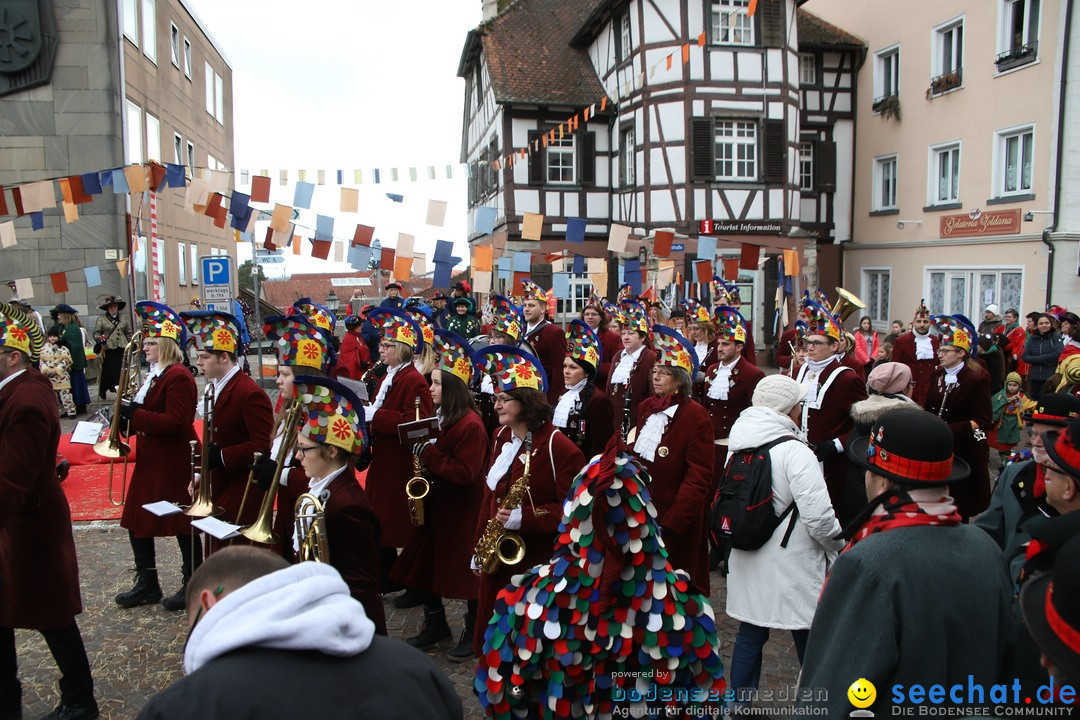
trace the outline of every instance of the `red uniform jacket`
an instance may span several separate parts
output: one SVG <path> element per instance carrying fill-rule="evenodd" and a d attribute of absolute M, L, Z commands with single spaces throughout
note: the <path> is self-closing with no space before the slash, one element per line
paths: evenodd
<path fill-rule="evenodd" d="M 630 389 L 630 427 L 636 426 L 638 415 L 638 405 L 652 395 L 651 377 L 656 358 L 655 352 L 650 348 L 646 346 L 642 350 L 631 373 L 629 385 Z M 613 405 L 616 420 L 615 425 L 617 429 L 621 428 L 625 411 L 626 395 L 626 384 L 609 384 L 607 393 Z M 623 349 L 613 360 L 612 373 L 625 351 Z"/>
<path fill-rule="evenodd" d="M 853 370 L 839 370 L 845 365 L 835 360 L 821 371 L 817 379 L 818 389 L 817 401 L 806 403 L 807 431 L 807 441 L 811 447 L 820 442 L 836 439 L 846 448 L 849 435 L 855 424 L 850 414 L 851 405 L 868 397 L 863 379 Z M 844 489 L 849 464 L 845 453 L 840 453 L 831 457 L 823 463 L 825 479 L 834 510 L 843 524 L 862 508 L 844 507 Z M 797 380 L 801 383 L 810 369 L 808 364 L 800 368 Z M 835 373 L 835 379 L 830 380 Z"/>
<path fill-rule="evenodd" d="M 689 574 L 691 585 L 697 591 L 709 596 L 709 554 L 706 529 L 706 518 L 710 500 L 709 493 L 714 477 L 714 445 L 708 413 L 700 404 L 684 398 L 667 426 L 653 462 L 642 459 L 641 463 L 652 479 L 649 489 L 672 567 L 681 568 Z M 637 429 L 639 438 L 647 420 L 658 408 L 660 399 L 653 395 L 642 404 Z"/>
<path fill-rule="evenodd" d="M 792 347 L 796 342 L 796 330 L 792 328 L 783 332 L 778 343 L 775 356 L 775 360 L 777 367 L 783 371 L 787 372 L 791 366 L 793 354 Z"/>
<path fill-rule="evenodd" d="M 140 538 L 174 536 L 190 532 L 190 517 L 182 513 L 158 517 L 143 508 L 144 504 L 165 500 L 180 505 L 192 503 L 188 488 L 191 480 L 191 441 L 199 440 L 193 426 L 198 394 L 195 379 L 181 363 L 168 366 L 151 386 L 142 405 L 134 413 L 129 430 L 137 436 L 139 452 L 128 490 L 120 525 Z M 196 452 L 202 452 L 197 443 Z M 116 471 L 119 476 L 119 464 Z"/>
<path fill-rule="evenodd" d="M 276 511 L 274 515 L 273 532 L 278 539 L 274 549 L 280 549 L 282 556 L 292 563 L 295 558 L 292 542 L 295 531 L 295 504 L 301 495 L 308 492 L 309 481 L 302 467 L 295 459 L 291 458 L 295 466 L 283 468 L 282 484 L 279 486 L 276 497 Z M 265 493 L 259 492 L 256 496 L 260 503 Z M 255 493 L 257 489 L 253 487 L 251 492 Z"/>
<path fill-rule="evenodd" d="M 545 320 L 540 325 L 524 338 L 533 348 L 547 375 L 548 383 L 547 395 L 550 404 L 555 405 L 565 389 L 562 373 L 562 366 L 567 353 L 567 343 L 565 334 L 561 328 Z"/>
<path fill-rule="evenodd" d="M 742 357 L 751 365 L 756 367 L 757 363 L 756 352 L 756 347 L 752 332 L 748 326 L 746 332 L 746 340 L 743 346 Z"/>
<path fill-rule="evenodd" d="M 851 368 L 865 384 L 866 378 L 866 369 L 864 364 L 858 360 L 854 353 L 850 352 L 845 352 L 840 360 L 841 364 Z"/>
<path fill-rule="evenodd" d="M 620 334 L 605 328 L 598 336 L 600 341 L 603 355 L 601 364 L 597 374 L 596 382 L 598 387 L 605 389 L 607 386 L 607 381 L 610 376 L 612 362 L 615 357 L 623 348 Z"/>
<path fill-rule="evenodd" d="M 927 396 L 933 375 L 938 366 L 937 352 L 940 345 L 940 336 L 931 334 L 931 341 L 934 353 L 933 359 L 916 360 L 916 349 L 914 336 L 912 332 L 907 332 L 897 337 L 894 342 L 891 361 L 906 364 L 911 371 L 913 380 L 915 384 L 911 398 L 919 405 L 925 406 Z"/>
<path fill-rule="evenodd" d="M 929 390 L 925 406 L 928 411 L 938 415 L 949 424 L 954 440 L 954 454 L 969 464 L 971 472 L 968 478 L 950 487 L 950 491 L 956 502 L 957 508 L 965 520 L 982 512 L 988 507 L 990 498 L 990 482 L 988 464 L 988 440 L 976 440 L 970 422 L 975 421 L 982 432 L 988 434 L 992 426 L 991 398 L 988 373 L 965 366 L 958 374 L 958 381 L 946 394 L 944 381 L 945 369 L 940 367 L 935 371 Z"/>
<path fill-rule="evenodd" d="M 473 600 L 477 598 L 479 580 L 469 569 L 474 547 L 472 541 L 483 496 L 484 479 L 483 474 L 488 465 L 489 441 L 479 414 L 469 412 L 450 428 L 444 428 L 436 442 L 426 447 L 421 456 L 431 488 L 425 500 L 425 525 L 416 528 L 394 566 L 390 576 L 407 587 L 430 590 L 440 597 Z"/>
<path fill-rule="evenodd" d="M 334 377 L 343 376 L 357 381 L 371 364 L 371 356 L 368 347 L 355 332 L 346 332 L 341 342 L 341 347 L 338 356 L 338 361 L 333 370 Z"/>
<path fill-rule="evenodd" d="M 212 474 L 212 495 L 214 505 L 223 508 L 222 521 L 236 523 L 241 501 L 256 451 L 267 457 L 270 451 L 274 422 L 272 406 L 266 393 L 252 378 L 240 370 L 229 380 L 224 389 L 216 398 L 213 413 L 213 444 L 220 448 L 225 467 L 214 470 Z M 258 516 L 260 495 L 254 487 L 249 493 L 239 525 L 250 525 Z"/>
<path fill-rule="evenodd" d="M 0 550 L 0 627 L 47 630 L 65 627 L 82 611 L 78 572 L 69 506 L 55 470 L 60 428 L 56 399 L 50 381 L 31 367 L 8 382 L 0 392 Z"/>
<path fill-rule="evenodd" d="M 709 385 L 716 376 L 720 363 L 714 363 L 705 371 L 706 378 L 702 395 L 702 402 L 712 421 L 714 440 L 726 440 L 729 436 L 731 427 L 741 412 L 751 405 L 752 395 L 758 383 L 765 375 L 763 371 L 747 362 L 741 356 L 732 368 L 727 400 L 712 399 L 707 396 Z M 714 476 L 714 488 L 723 472 L 727 454 L 727 442 L 715 445 Z"/>
<path fill-rule="evenodd" d="M 529 487 L 532 498 L 531 504 L 528 495 L 522 500 L 522 527 L 515 531 L 525 543 L 525 555 L 522 561 L 511 567 L 503 565 L 492 574 L 482 574 L 479 587 L 476 627 L 473 643 L 474 654 L 479 655 L 483 647 L 485 630 L 493 614 L 496 596 L 510 581 L 512 576 L 551 559 L 563 510 L 573 479 L 587 463 L 580 450 L 549 422 L 533 433 Z M 509 488 L 523 473 L 523 447 L 509 472 L 497 482 L 494 492 L 484 484 L 483 498 L 473 541 L 473 547 L 484 532 L 489 519 L 495 516 Z M 484 470 L 485 475 L 491 464 L 513 435 L 505 425 L 495 432 L 488 464 Z M 539 516 L 533 513 L 534 508 L 548 512 Z"/>
<path fill-rule="evenodd" d="M 405 484 L 413 475 L 412 446 L 404 447 L 399 443 L 398 425 L 416 420 L 415 398 L 420 398 L 420 414 L 423 419 L 434 415 L 432 397 L 427 383 L 415 367 L 410 363 L 398 370 L 380 408 L 375 414 L 369 426 L 372 443 L 372 460 L 367 477 L 367 492 L 381 525 L 381 544 L 388 547 L 404 547 L 413 531 L 408 510 L 408 501 L 405 494 Z"/>

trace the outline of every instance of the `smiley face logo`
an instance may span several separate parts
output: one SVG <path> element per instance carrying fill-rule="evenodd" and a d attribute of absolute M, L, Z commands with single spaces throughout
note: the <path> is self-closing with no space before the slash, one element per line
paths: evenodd
<path fill-rule="evenodd" d="M 849 687 L 847 695 L 849 700 L 854 707 L 861 709 L 867 708 L 873 704 L 876 699 L 876 688 L 872 683 L 864 678 L 859 678 Z"/>

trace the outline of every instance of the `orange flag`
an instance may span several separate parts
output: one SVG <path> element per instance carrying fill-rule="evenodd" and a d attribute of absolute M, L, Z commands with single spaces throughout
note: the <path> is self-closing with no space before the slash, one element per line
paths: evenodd
<path fill-rule="evenodd" d="M 682 44 L 682 60 L 683 64 L 688 63 L 689 59 L 689 44 Z"/>
<path fill-rule="evenodd" d="M 748 8 L 748 16 L 751 17 L 755 14 L 758 4 L 758 0 L 750 0 Z"/>

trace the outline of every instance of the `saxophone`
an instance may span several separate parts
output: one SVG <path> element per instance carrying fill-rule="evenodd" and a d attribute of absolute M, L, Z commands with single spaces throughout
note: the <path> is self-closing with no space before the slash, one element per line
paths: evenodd
<path fill-rule="evenodd" d="M 525 552 L 525 545 L 520 535 L 507 529 L 494 515 L 488 521 L 483 532 L 474 549 L 477 564 L 485 574 L 492 574 L 497 571 L 500 565 L 515 565 L 523 559 Z M 499 509 L 512 509 L 521 505 L 524 496 L 528 493 L 531 504 L 532 500 L 528 487 L 531 471 L 532 432 L 528 432 L 524 441 L 524 450 L 525 456 L 523 473 L 511 486 Z M 547 510 L 538 510 L 533 507 L 535 515 L 547 514 Z"/>

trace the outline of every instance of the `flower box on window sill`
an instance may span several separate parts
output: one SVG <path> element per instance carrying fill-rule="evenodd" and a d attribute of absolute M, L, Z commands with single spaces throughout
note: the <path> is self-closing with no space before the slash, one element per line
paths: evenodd
<path fill-rule="evenodd" d="M 900 105 L 898 95 L 894 93 L 877 99 L 873 102 L 872 107 L 873 112 L 879 113 L 883 118 L 894 118 L 899 121 L 900 119 Z"/>
<path fill-rule="evenodd" d="M 1033 62 L 1037 59 L 1038 42 L 1034 42 L 1023 45 L 1019 45 L 999 54 L 996 58 L 995 63 L 999 72 L 1001 72 Z"/>
<path fill-rule="evenodd" d="M 956 69 L 956 70 L 940 75 L 932 79 L 926 94 L 927 99 L 944 93 L 950 90 L 960 87 L 962 83 L 962 69 Z"/>

